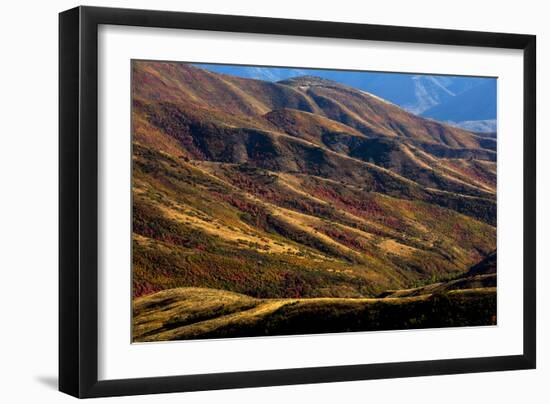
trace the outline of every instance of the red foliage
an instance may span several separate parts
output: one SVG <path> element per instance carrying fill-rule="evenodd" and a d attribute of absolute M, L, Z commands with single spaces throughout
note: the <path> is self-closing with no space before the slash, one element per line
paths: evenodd
<path fill-rule="evenodd" d="M 351 195 L 342 195 L 339 191 L 327 186 L 325 187 L 316 187 L 310 190 L 312 194 L 324 200 L 330 201 L 337 207 L 347 211 L 357 216 L 364 217 L 376 217 L 378 218 L 386 216 L 385 211 L 378 205 L 374 199 L 357 198 Z"/>
<path fill-rule="evenodd" d="M 334 240 L 352 249 L 360 251 L 365 251 L 365 247 L 361 241 L 356 235 L 344 232 L 334 227 L 323 227 L 325 228 L 318 229 Z"/>
<path fill-rule="evenodd" d="M 159 291 L 163 289 L 162 288 L 158 286 L 150 284 L 150 283 L 146 281 L 142 281 L 138 282 L 134 281 L 133 284 L 133 297 L 136 298 L 142 296 L 148 295 Z"/>
<path fill-rule="evenodd" d="M 224 194 L 217 192 L 212 192 L 212 195 L 218 199 L 228 203 L 243 213 L 247 213 L 254 222 L 253 224 L 260 228 L 265 229 L 267 225 L 267 218 L 268 214 L 262 206 L 252 203 L 235 194 Z"/>
<path fill-rule="evenodd" d="M 251 177 L 238 172 L 232 172 L 227 178 L 232 184 L 246 192 L 253 194 L 265 200 L 275 203 L 280 202 L 281 200 L 279 193 L 274 191 L 275 190 L 265 186 L 252 178 Z"/>

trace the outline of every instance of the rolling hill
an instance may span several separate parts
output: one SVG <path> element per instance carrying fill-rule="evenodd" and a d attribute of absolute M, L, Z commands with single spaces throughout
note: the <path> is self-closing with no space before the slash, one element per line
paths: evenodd
<path fill-rule="evenodd" d="M 178 315 L 187 318 L 177 327 L 192 323 L 186 315 L 214 317 L 272 313 L 297 302 L 298 312 L 286 312 L 289 317 L 340 306 L 354 318 L 387 290 L 404 290 L 456 279 L 496 250 L 496 142 L 493 137 L 480 135 L 418 117 L 368 92 L 318 77 L 305 76 L 277 82 L 263 81 L 215 73 L 183 63 L 134 61 L 132 74 L 133 180 L 133 287 L 135 318 L 143 332 L 135 334 L 136 340 L 147 340 L 149 334 L 159 338 L 209 337 L 216 334 L 197 332 L 176 336 L 161 325 L 163 337 L 152 331 L 156 311 L 147 309 L 146 299 L 163 296 L 156 308 L 164 308 L 166 295 L 176 306 Z M 453 292 L 445 301 L 469 301 L 486 306 L 495 292 Z M 200 293 L 210 297 L 204 309 L 194 314 L 184 301 L 192 291 L 192 306 L 199 307 Z M 432 297 L 411 300 L 408 307 L 431 307 Z M 279 315 L 272 328 L 272 333 L 288 333 Z M 403 328 L 410 322 L 401 319 L 393 325 L 379 323 L 378 327 Z M 463 309 L 452 323 L 475 324 L 465 319 Z M 257 336 L 257 327 L 242 328 L 241 332 Z M 335 331 L 343 326 L 335 318 Z"/>
<path fill-rule="evenodd" d="M 492 78 L 423 74 L 358 71 L 345 71 L 318 69 L 267 67 L 212 64 L 198 64 L 196 65 L 213 72 L 273 82 L 285 80 L 300 76 L 313 75 L 372 93 L 397 105 L 406 110 L 415 114 L 450 123 L 458 127 L 480 132 L 496 130 L 496 79 Z"/>
<path fill-rule="evenodd" d="M 453 290 L 446 294 L 434 294 L 405 297 L 369 298 L 256 299 L 226 291 L 194 288 L 177 288 L 136 299 L 133 315 L 134 342 L 145 342 L 210 338 L 232 338 L 236 337 L 331 333 L 340 332 L 452 327 L 467 324 L 472 326 L 496 324 L 496 288 Z M 321 313 L 323 321 L 318 321 Z"/>

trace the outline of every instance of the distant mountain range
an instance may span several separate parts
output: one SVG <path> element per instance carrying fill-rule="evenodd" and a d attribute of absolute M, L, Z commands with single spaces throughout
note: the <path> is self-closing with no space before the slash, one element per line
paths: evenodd
<path fill-rule="evenodd" d="M 367 91 L 393 103 L 415 114 L 448 123 L 469 130 L 483 132 L 496 132 L 496 79 L 490 78 L 455 76 L 425 75 L 398 73 L 360 72 L 314 69 L 305 69 L 207 64 L 197 64 L 195 65 L 214 72 L 274 82 L 305 75 L 311 75 L 320 77 Z"/>
<path fill-rule="evenodd" d="M 448 122 L 465 123 L 465 129 L 476 130 L 472 125 L 475 123 L 481 124 L 483 122 L 488 125 L 487 131 L 496 131 L 496 117 L 497 109 L 496 100 L 497 84 L 495 79 L 487 79 L 480 84 L 460 93 L 440 104 L 434 106 L 429 109 L 422 112 L 422 116 L 442 121 Z M 490 121 L 494 121 L 494 126 L 490 126 Z"/>

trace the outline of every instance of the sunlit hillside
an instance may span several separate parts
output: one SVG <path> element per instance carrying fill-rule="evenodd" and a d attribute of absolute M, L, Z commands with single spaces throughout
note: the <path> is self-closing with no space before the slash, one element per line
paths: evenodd
<path fill-rule="evenodd" d="M 223 75 L 181 63 L 134 61 L 132 82 L 133 166 L 133 261 L 134 333 L 135 341 L 384 329 L 493 324 L 496 320 L 496 275 L 474 268 L 496 251 L 496 141 L 493 136 L 476 134 L 419 117 L 368 93 L 313 76 L 299 77 L 275 83 Z M 316 314 L 332 316 L 325 326 L 315 325 Z M 446 320 L 440 311 L 444 306 L 450 314 Z M 391 321 L 379 319 L 391 314 Z"/>

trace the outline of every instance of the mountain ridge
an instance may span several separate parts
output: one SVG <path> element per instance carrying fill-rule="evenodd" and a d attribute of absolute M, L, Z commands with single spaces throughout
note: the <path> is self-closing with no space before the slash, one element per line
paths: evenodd
<path fill-rule="evenodd" d="M 415 114 L 424 116 L 431 109 L 445 109 L 453 115 L 453 99 L 489 81 L 497 81 L 492 78 L 440 75 L 348 71 L 344 72 L 335 70 L 281 68 L 198 64 L 204 68 L 212 71 L 244 77 L 276 82 L 285 80 L 300 75 L 316 75 L 363 90 L 389 101 Z M 496 91 L 486 91 L 479 97 L 468 100 L 473 107 L 464 119 L 439 119 L 455 126 L 471 130 L 496 131 L 496 126 L 496 110 L 487 118 L 483 118 L 476 112 L 480 110 L 478 103 L 488 98 L 496 100 Z M 456 104 L 459 109 L 463 109 L 462 105 Z"/>

